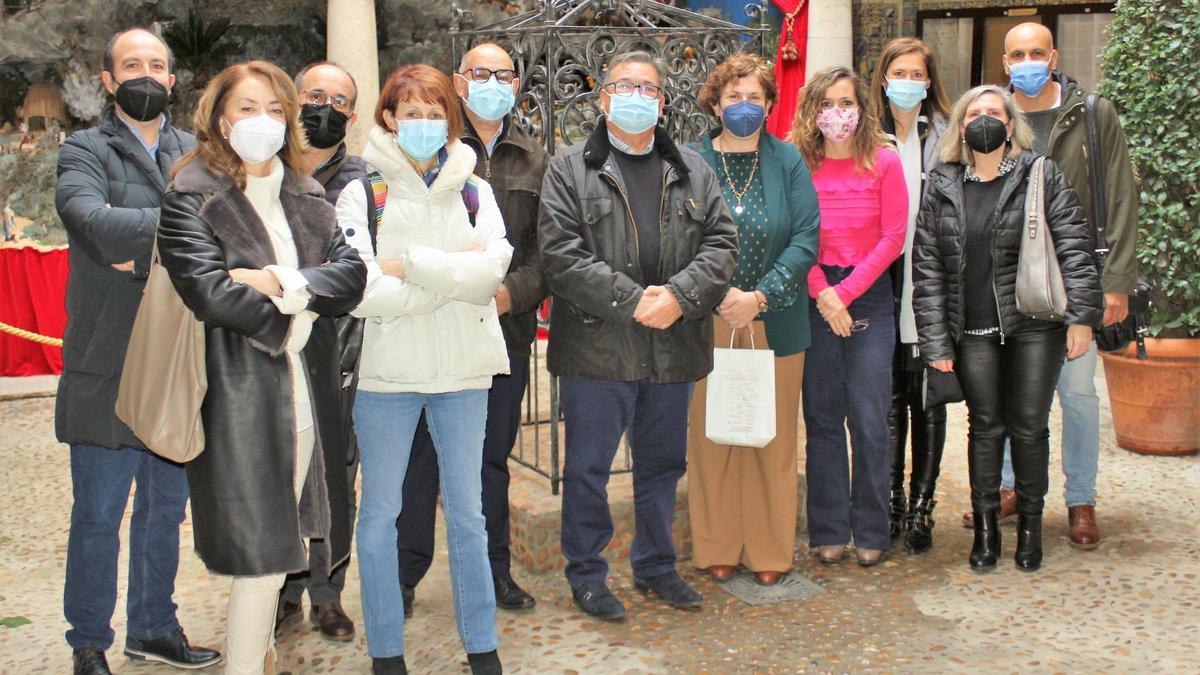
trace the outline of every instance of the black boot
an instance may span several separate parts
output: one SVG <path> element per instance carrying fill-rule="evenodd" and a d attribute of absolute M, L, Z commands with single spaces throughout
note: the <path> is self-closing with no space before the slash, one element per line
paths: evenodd
<path fill-rule="evenodd" d="M 496 650 L 484 653 L 467 653 L 470 670 L 473 675 L 502 675 L 503 669 Z"/>
<path fill-rule="evenodd" d="M 904 547 L 908 554 L 921 554 L 929 551 L 933 544 L 932 532 L 934 525 L 932 518 L 932 513 L 937 502 L 930 497 L 920 496 L 913 496 L 910 500 L 905 520 L 905 527 L 906 531 Z"/>
<path fill-rule="evenodd" d="M 372 658 L 372 671 L 373 675 L 407 675 L 406 663 L 403 655 L 392 657 L 380 657 Z"/>
<path fill-rule="evenodd" d="M 904 485 L 908 427 L 908 410 L 907 399 L 902 388 L 898 391 L 894 389 L 888 416 L 891 465 L 891 487 L 889 517 L 890 538 L 895 539 L 903 534 L 906 500 Z M 904 375 L 903 370 L 899 369 L 892 377 L 901 379 Z"/>
<path fill-rule="evenodd" d="M 974 511 L 974 543 L 969 559 L 970 568 L 978 572 L 988 572 L 994 569 L 1000 554 L 1001 542 L 997 519 L 997 514 L 995 510 L 984 512 Z"/>
<path fill-rule="evenodd" d="M 1017 547 L 1014 559 L 1016 567 L 1023 571 L 1031 572 L 1039 569 L 1043 558 L 1042 539 L 1042 515 L 1019 515 Z"/>
<path fill-rule="evenodd" d="M 892 488 L 890 497 L 889 520 L 890 535 L 892 539 L 896 539 L 902 535 L 905 527 L 906 517 L 906 499 L 903 487 L 896 488 Z"/>

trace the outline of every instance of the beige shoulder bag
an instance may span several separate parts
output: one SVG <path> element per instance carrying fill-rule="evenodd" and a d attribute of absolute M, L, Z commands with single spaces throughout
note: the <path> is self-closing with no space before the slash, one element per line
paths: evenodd
<path fill-rule="evenodd" d="M 1025 205 L 1026 217 L 1021 236 L 1016 284 L 1016 305 L 1018 312 L 1031 318 L 1050 321 L 1062 321 L 1067 307 L 1066 291 L 1053 240 L 1046 221 L 1044 202 L 1045 198 L 1044 157 L 1037 157 L 1030 170 Z"/>

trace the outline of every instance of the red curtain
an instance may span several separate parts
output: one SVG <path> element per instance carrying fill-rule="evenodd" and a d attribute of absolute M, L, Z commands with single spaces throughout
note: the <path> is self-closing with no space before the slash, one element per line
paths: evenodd
<path fill-rule="evenodd" d="M 43 251 L 30 247 L 16 248 L 0 248 L 0 322 L 45 336 L 62 338 L 66 322 L 65 298 L 68 272 L 68 250 L 64 248 Z M 0 376 L 24 376 L 62 373 L 62 348 L 37 343 L 5 333 L 0 332 Z"/>
<path fill-rule="evenodd" d="M 785 14 L 793 13 L 803 2 L 803 6 L 794 18 L 792 30 L 788 30 L 786 19 L 781 29 L 779 50 L 776 56 L 775 75 L 778 93 L 778 101 L 767 122 L 767 130 L 779 138 L 785 138 L 790 131 L 798 101 L 798 91 L 804 86 L 809 9 L 807 0 L 772 0 L 772 4 Z M 782 56 L 784 47 L 790 40 L 796 47 L 798 55 L 797 60 L 784 60 Z"/>

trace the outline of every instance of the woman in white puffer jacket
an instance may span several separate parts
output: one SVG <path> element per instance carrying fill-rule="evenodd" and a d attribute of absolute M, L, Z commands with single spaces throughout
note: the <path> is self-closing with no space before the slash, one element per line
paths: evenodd
<path fill-rule="evenodd" d="M 500 672 L 494 623 L 495 607 L 481 502 L 481 468 L 488 390 L 494 375 L 508 372 L 508 359 L 493 297 L 508 268 L 512 250 L 490 186 L 474 175 L 475 152 L 457 140 L 462 127 L 460 108 L 448 77 L 429 66 L 400 67 L 385 82 L 363 158 L 387 187 L 355 183 L 344 189 L 336 207 L 340 226 L 369 267 L 365 299 L 351 314 L 366 319 L 354 416 L 361 456 L 362 492 L 357 529 L 357 545 L 368 646 L 375 673 L 404 673 L 403 606 L 398 570 L 395 521 L 401 510 L 401 492 L 416 427 L 423 410 L 437 451 L 458 629 L 474 673 Z M 384 204 L 374 243 L 370 231 L 378 197 Z"/>

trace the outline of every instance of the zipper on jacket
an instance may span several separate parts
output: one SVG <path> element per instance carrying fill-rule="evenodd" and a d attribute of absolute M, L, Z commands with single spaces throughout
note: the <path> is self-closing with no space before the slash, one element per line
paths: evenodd
<path fill-rule="evenodd" d="M 667 240 L 663 233 L 666 201 L 668 180 L 668 170 L 663 170 L 663 177 L 661 190 L 660 203 L 659 229 L 660 241 L 659 259 L 657 262 L 657 268 L 660 280 L 663 278 L 663 243 Z"/>
<path fill-rule="evenodd" d="M 488 180 L 490 183 L 491 173 L 491 157 L 489 154 L 485 159 L 485 180 Z"/>
<path fill-rule="evenodd" d="M 636 258 L 640 261 L 640 241 L 635 220 L 627 197 L 625 192 L 616 179 L 610 174 L 606 172 L 601 172 L 601 175 L 607 178 L 614 188 L 615 187 L 620 195 L 626 209 L 629 224 L 632 229 L 634 237 Z"/>

